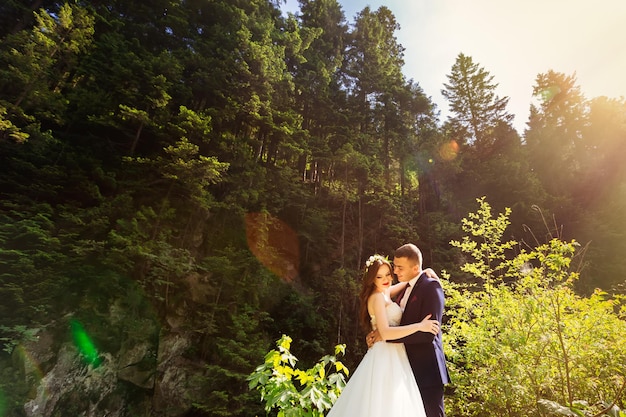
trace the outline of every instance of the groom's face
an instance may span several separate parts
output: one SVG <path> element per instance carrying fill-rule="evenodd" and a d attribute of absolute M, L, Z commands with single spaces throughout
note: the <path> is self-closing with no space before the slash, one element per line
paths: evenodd
<path fill-rule="evenodd" d="M 400 282 L 408 282 L 418 274 L 419 270 L 417 264 L 411 262 L 408 258 L 404 257 L 394 257 L 394 272 Z"/>

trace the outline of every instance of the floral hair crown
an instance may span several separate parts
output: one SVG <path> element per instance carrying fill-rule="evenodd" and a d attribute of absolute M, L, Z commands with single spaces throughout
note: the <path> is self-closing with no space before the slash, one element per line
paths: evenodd
<path fill-rule="evenodd" d="M 389 263 L 388 257 L 377 254 L 370 256 L 366 262 L 365 261 L 365 266 L 366 266 L 365 270 L 368 271 L 369 267 L 374 264 L 375 261 L 377 261 Z"/>

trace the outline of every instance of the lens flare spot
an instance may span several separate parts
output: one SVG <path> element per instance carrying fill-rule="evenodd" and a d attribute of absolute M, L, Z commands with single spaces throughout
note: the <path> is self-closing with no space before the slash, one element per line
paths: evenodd
<path fill-rule="evenodd" d="M 82 324 L 75 320 L 71 320 L 71 330 L 75 344 L 80 353 L 84 358 L 87 363 L 95 367 L 100 366 L 100 359 L 96 347 L 82 325 Z"/>
<path fill-rule="evenodd" d="M 48 396 L 47 387 L 44 385 L 40 385 L 43 379 L 43 373 L 38 363 L 29 352 L 26 347 L 22 345 L 18 345 L 15 349 L 13 355 L 15 355 L 21 364 L 24 373 L 28 382 L 31 387 L 41 387 L 43 395 Z M 2 417 L 1 412 L 0 417 Z"/>
<path fill-rule="evenodd" d="M 297 235 L 286 223 L 266 213 L 248 213 L 245 218 L 247 243 L 251 251 L 255 256 L 265 267 L 284 280 L 288 282 L 292 282 L 298 274 L 299 256 L 299 244 Z"/>
<path fill-rule="evenodd" d="M 459 150 L 459 145 L 455 140 L 451 140 L 445 143 L 440 146 L 439 151 L 439 155 L 443 161 L 450 161 L 456 158 L 458 154 Z"/>
<path fill-rule="evenodd" d="M 548 102 L 552 100 L 555 96 L 561 92 L 561 88 L 557 85 L 552 85 L 540 91 L 536 94 L 543 102 Z"/>

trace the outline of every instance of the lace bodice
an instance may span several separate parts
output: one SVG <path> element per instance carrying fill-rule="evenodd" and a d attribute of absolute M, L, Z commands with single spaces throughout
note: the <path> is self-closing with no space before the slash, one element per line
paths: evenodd
<path fill-rule="evenodd" d="M 397 304 L 393 302 L 386 305 L 386 311 L 388 324 L 391 326 L 395 326 L 399 325 L 402 315 L 402 311 L 401 307 Z M 374 331 L 377 327 L 376 322 L 376 317 L 371 315 L 371 324 Z"/>

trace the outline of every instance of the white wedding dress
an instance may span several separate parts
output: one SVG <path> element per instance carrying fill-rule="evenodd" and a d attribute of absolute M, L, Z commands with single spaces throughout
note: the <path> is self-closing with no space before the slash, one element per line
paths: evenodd
<path fill-rule="evenodd" d="M 426 417 L 421 396 L 406 354 L 404 344 L 379 341 L 370 348 L 348 381 L 340 396 L 327 415 L 329 417 Z M 391 326 L 398 326 L 402 315 L 401 308 L 395 303 L 390 303 L 386 307 L 388 321 Z M 372 317 L 372 327 L 376 329 L 376 318 Z"/>

